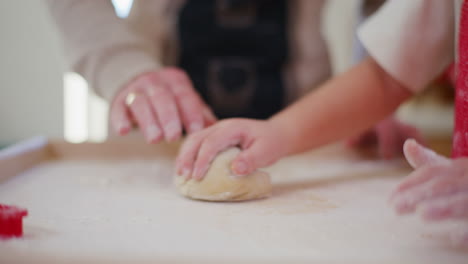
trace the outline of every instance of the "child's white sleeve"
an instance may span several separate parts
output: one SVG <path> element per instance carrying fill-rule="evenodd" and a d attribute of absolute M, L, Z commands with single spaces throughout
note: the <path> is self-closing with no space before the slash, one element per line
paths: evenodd
<path fill-rule="evenodd" d="M 358 36 L 363 45 L 380 66 L 394 78 L 399 81 L 413 92 L 419 92 L 428 84 L 442 73 L 454 59 L 455 43 L 454 45 L 455 33 L 454 3 L 450 0 L 388 0 L 379 11 L 367 20 L 358 30 Z"/>

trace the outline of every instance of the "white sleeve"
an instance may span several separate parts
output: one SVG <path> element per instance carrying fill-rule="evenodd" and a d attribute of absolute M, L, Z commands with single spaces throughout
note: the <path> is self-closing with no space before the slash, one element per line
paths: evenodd
<path fill-rule="evenodd" d="M 96 93 L 110 102 L 122 86 L 139 74 L 162 67 L 154 58 L 155 51 L 152 43 L 129 29 L 116 15 L 111 0 L 47 0 L 46 2 L 63 40 L 66 57 L 73 71 L 80 73 L 89 83 Z"/>
<path fill-rule="evenodd" d="M 419 92 L 446 69 L 454 59 L 454 44 L 455 32 L 454 4 L 452 0 L 389 0 L 371 17 L 358 29 L 358 36 L 372 58 L 389 74 L 413 92 Z"/>

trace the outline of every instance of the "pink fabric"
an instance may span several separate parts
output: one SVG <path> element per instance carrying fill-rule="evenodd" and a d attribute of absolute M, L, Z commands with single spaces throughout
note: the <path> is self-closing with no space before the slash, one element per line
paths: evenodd
<path fill-rule="evenodd" d="M 453 140 L 453 151 L 452 156 L 455 158 L 468 156 L 468 2 L 464 0 L 461 9 L 460 27 L 459 31 L 458 70 L 458 74 L 456 86 L 455 111 L 455 126 Z"/>

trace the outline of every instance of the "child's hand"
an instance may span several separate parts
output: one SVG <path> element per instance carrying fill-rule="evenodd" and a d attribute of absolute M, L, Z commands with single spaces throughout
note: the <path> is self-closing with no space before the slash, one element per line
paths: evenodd
<path fill-rule="evenodd" d="M 424 144 L 423 138 L 419 131 L 414 127 L 401 122 L 393 117 L 389 117 L 386 119 L 381 121 L 372 129 L 348 140 L 348 145 L 355 147 L 363 147 L 371 145 L 377 145 L 379 156 L 385 159 L 391 159 L 396 157 L 402 155 L 403 144 L 406 139 L 412 138 L 419 142 Z"/>
<path fill-rule="evenodd" d="M 242 151 L 231 164 L 232 172 L 238 175 L 246 175 L 260 168 L 271 164 L 283 156 L 287 154 L 287 138 L 281 127 L 276 127 L 271 121 L 262 121 L 246 119 L 229 119 L 220 122 L 199 132 L 189 136 L 182 147 L 176 162 L 176 170 L 178 174 L 188 178 L 192 178 L 199 180 L 203 178 L 207 171 L 211 162 L 218 153 L 231 146 L 239 146 Z"/>
<path fill-rule="evenodd" d="M 404 147 L 404 152 L 408 162 L 416 169 L 404 181 L 399 184 L 390 198 L 398 214 L 406 214 L 416 212 L 420 214 L 423 219 L 433 221 L 437 221 L 449 219 L 468 221 L 468 158 L 462 158 L 453 160 L 437 155 L 436 153 L 419 145 L 413 140 L 406 140 Z M 463 243 L 468 243 L 468 229 L 465 225 L 466 230 L 457 230 L 458 241 L 461 234 Z"/>

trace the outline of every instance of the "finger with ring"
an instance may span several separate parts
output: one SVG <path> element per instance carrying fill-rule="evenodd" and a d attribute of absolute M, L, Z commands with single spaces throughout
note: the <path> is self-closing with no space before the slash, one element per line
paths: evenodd
<path fill-rule="evenodd" d="M 129 106 L 134 102 L 137 97 L 138 96 L 142 95 L 142 93 L 134 92 L 130 92 L 125 98 L 125 103 L 128 107 Z"/>

